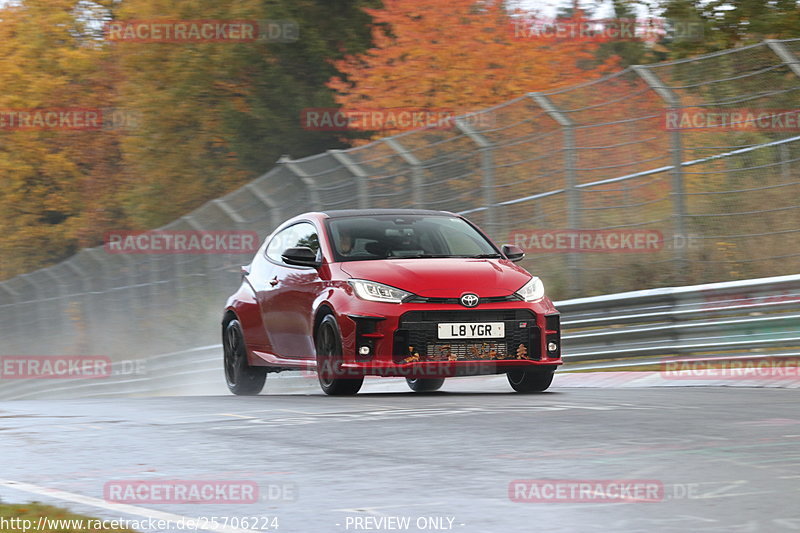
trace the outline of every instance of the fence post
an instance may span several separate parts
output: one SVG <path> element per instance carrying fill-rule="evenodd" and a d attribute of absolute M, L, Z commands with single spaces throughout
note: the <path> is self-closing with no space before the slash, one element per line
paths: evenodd
<path fill-rule="evenodd" d="M 11 302 L 9 305 L 14 307 L 4 315 L 2 328 L 8 328 L 9 334 L 3 336 L 3 341 L 0 345 L 0 354 L 9 355 L 13 355 L 18 349 L 16 343 L 18 339 L 24 337 L 21 333 L 20 329 L 21 323 L 19 319 L 20 314 L 16 308 L 16 304 L 21 301 L 19 294 L 8 286 L 5 282 L 0 282 L 0 289 L 9 295 Z"/>
<path fill-rule="evenodd" d="M 670 135 L 672 159 L 673 233 L 685 239 L 687 238 L 685 224 L 686 211 L 684 186 L 682 137 L 679 128 L 674 128 Z M 679 112 L 681 105 L 679 96 L 673 91 L 664 85 L 661 81 L 647 66 L 636 65 L 631 67 L 667 105 L 672 112 Z M 675 273 L 677 281 L 683 281 L 686 275 L 687 257 L 685 247 L 674 247 Z"/>
<path fill-rule="evenodd" d="M 260 191 L 254 184 L 254 182 L 251 182 L 244 186 L 253 194 L 253 196 L 257 199 L 266 207 L 270 210 L 270 217 L 272 225 L 273 226 L 271 231 L 278 227 L 282 221 L 281 216 L 281 211 L 279 205 L 265 194 Z"/>
<path fill-rule="evenodd" d="M 796 76 L 800 77 L 800 59 L 784 45 L 782 41 L 772 39 L 768 39 L 763 42 L 782 60 L 783 64 L 787 65 Z M 778 147 L 781 164 L 782 178 L 787 180 L 790 179 L 791 170 L 788 161 L 790 157 L 788 148 L 784 143 Z"/>
<path fill-rule="evenodd" d="M 790 162 L 791 158 L 789 149 L 785 144 L 781 144 L 778 148 L 781 165 L 781 176 L 783 180 L 788 181 L 791 179 L 791 167 Z"/>
<path fill-rule="evenodd" d="M 34 325 L 33 326 L 37 331 L 44 332 L 48 330 L 47 315 L 43 310 L 44 305 L 41 299 L 41 292 L 39 286 L 34 282 L 30 280 L 31 273 L 19 274 L 18 278 L 29 286 L 32 290 L 24 291 L 29 295 L 33 295 L 33 299 L 29 301 L 33 308 L 31 315 L 33 318 Z"/>
<path fill-rule="evenodd" d="M 537 93 L 529 93 L 530 97 L 561 127 L 563 135 L 565 180 L 565 186 L 567 198 L 567 206 L 568 224 L 571 229 L 577 230 L 582 229 L 581 202 L 580 191 L 577 187 L 577 157 L 574 130 L 575 125 L 569 116 L 557 107 L 547 96 Z M 583 285 L 582 260 L 578 252 L 569 252 L 568 257 L 568 268 L 570 275 L 570 292 L 574 295 L 583 294 L 584 289 Z"/>
<path fill-rule="evenodd" d="M 400 142 L 393 138 L 389 137 L 382 140 L 403 159 L 410 167 L 412 172 L 411 177 L 411 189 L 413 207 L 417 209 L 424 209 L 424 197 L 422 193 L 422 164 L 420 160 L 403 146 Z"/>
<path fill-rule="evenodd" d="M 71 257 L 63 263 L 65 267 L 72 271 L 80 281 L 83 292 L 74 295 L 79 299 L 78 317 L 74 317 L 70 314 L 69 319 L 74 322 L 73 326 L 75 333 L 75 342 L 79 353 L 86 354 L 90 351 L 90 339 L 93 338 L 92 333 L 91 314 L 88 314 L 89 302 L 92 297 L 90 282 L 86 272 L 74 264 Z"/>
<path fill-rule="evenodd" d="M 223 254 L 220 250 L 216 250 L 216 255 L 220 256 L 220 261 L 216 261 L 217 266 L 223 268 L 211 268 L 210 264 L 212 261 L 209 254 L 205 254 L 207 263 L 210 271 L 214 272 L 214 277 L 218 279 L 212 286 L 223 288 L 229 280 L 230 276 L 226 274 L 229 268 L 234 267 L 238 271 L 239 267 L 242 263 L 242 254 L 230 252 Z M 231 227 L 231 223 L 237 229 L 244 226 L 247 222 L 244 218 L 222 199 L 218 199 L 211 202 L 217 206 L 230 223 L 224 222 L 224 227 Z M 184 217 L 187 222 L 195 228 L 201 231 L 209 231 L 211 229 L 201 226 L 194 214 L 189 214 Z M 232 256 L 236 256 L 236 262 L 232 265 Z M 248 253 L 251 258 L 252 254 Z"/>
<path fill-rule="evenodd" d="M 477 132 L 470 126 L 460 118 L 456 118 L 455 123 L 457 128 L 474 142 L 479 148 L 481 155 L 481 163 L 483 179 L 483 197 L 486 208 L 487 217 L 485 222 L 486 226 L 491 228 L 490 232 L 496 235 L 495 218 L 494 181 L 493 144 L 485 137 Z"/>
<path fill-rule="evenodd" d="M 65 313 L 67 309 L 64 301 L 67 294 L 63 280 L 53 272 L 54 266 L 42 269 L 41 272 L 50 278 L 58 288 L 57 290 L 58 296 L 52 304 L 52 308 L 56 311 L 54 315 L 53 325 L 58 337 L 63 338 L 67 330 Z"/>
<path fill-rule="evenodd" d="M 769 48 L 791 69 L 794 74 L 800 77 L 800 59 L 787 48 L 782 41 L 772 39 L 768 39 L 764 41 Z"/>
<path fill-rule="evenodd" d="M 128 293 L 136 283 L 137 279 L 135 261 L 130 254 L 123 254 L 119 256 L 121 262 L 126 264 L 119 267 L 120 275 L 125 270 L 126 278 L 122 286 L 131 288 L 125 289 L 126 293 L 126 297 L 129 303 L 127 307 L 129 309 L 134 309 L 137 299 L 128 295 Z"/>
<path fill-rule="evenodd" d="M 215 277 L 213 271 L 211 254 L 199 254 L 196 260 L 203 263 L 203 275 L 205 279 L 205 284 L 210 285 L 212 284 Z M 210 231 L 197 221 L 196 217 L 192 214 L 187 214 L 181 218 L 195 231 L 200 233 Z"/>
<path fill-rule="evenodd" d="M 294 174 L 302 181 L 309 191 L 312 209 L 318 211 L 322 210 L 322 206 L 317 189 L 315 180 L 310 176 L 293 161 L 289 157 L 284 155 L 279 159 L 278 164 L 282 164 Z"/>
<path fill-rule="evenodd" d="M 97 273 L 90 276 L 93 288 L 97 292 L 85 300 L 87 304 L 84 308 L 84 316 L 86 323 L 86 330 L 89 334 L 89 344 L 95 352 L 99 350 L 105 355 L 110 355 L 109 350 L 105 348 L 103 342 L 98 342 L 98 338 L 102 339 L 103 333 L 107 331 L 108 325 L 107 320 L 113 318 L 114 310 L 118 307 L 113 303 L 119 301 L 118 297 L 110 291 L 113 285 L 111 269 L 111 256 L 102 248 L 86 248 L 86 255 L 94 261 L 98 269 Z M 95 334 L 101 336 L 96 338 Z"/>
<path fill-rule="evenodd" d="M 219 208 L 222 213 L 233 222 L 237 229 L 246 223 L 246 222 L 242 216 L 227 204 L 223 198 L 218 198 L 211 201 L 211 205 L 214 205 Z"/>
<path fill-rule="evenodd" d="M 367 209 L 370 205 L 368 188 L 367 183 L 368 174 L 362 170 L 360 166 L 355 163 L 346 153 L 340 150 L 332 149 L 327 151 L 335 160 L 348 170 L 355 180 L 358 192 L 358 205 L 359 209 Z"/>

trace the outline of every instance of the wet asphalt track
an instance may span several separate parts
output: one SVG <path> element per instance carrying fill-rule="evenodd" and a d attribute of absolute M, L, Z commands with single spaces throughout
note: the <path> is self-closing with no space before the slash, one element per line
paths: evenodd
<path fill-rule="evenodd" d="M 142 519 L 151 509 L 188 517 L 239 517 L 277 517 L 279 532 L 403 531 L 510 532 L 520 531 L 609 532 L 775 532 L 800 530 L 800 422 L 797 389 L 736 387 L 561 388 L 556 384 L 547 394 L 513 395 L 502 377 L 450 380 L 442 392 L 424 395 L 407 392 L 403 381 L 383 380 L 369 385 L 355 398 L 326 398 L 310 383 L 298 392 L 251 397 L 213 396 L 126 399 L 0 402 L 0 497 L 5 501 L 45 501 L 104 518 Z M 109 481 L 128 479 L 233 480 L 258 482 L 261 502 L 250 504 L 140 504 L 124 513 L 103 502 L 103 486 Z M 663 483 L 663 501 L 630 503 L 518 503 L 509 499 L 509 483 L 521 479 L 563 479 L 567 480 L 646 479 Z M 408 528 L 398 522 L 356 521 L 357 518 L 409 518 Z M 261 529 L 276 522 L 253 522 L 248 529 Z M 48 489 L 64 490 L 55 498 L 42 492 Z M 28 482 L 20 491 L 12 482 Z"/>

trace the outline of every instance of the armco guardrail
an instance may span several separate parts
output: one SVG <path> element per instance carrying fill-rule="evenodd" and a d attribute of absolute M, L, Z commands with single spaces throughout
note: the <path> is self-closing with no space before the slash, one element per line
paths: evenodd
<path fill-rule="evenodd" d="M 800 356 L 800 275 L 639 291 L 555 302 L 562 314 L 564 359 L 568 363 L 562 370 L 648 364 L 684 357 L 707 359 L 741 357 L 777 357 Z M 151 357 L 129 372 L 125 362 L 116 362 L 110 377 L 104 379 L 0 381 L 0 399 L 65 398 L 224 393 L 220 345 L 210 345 Z M 280 374 L 281 391 L 302 390 L 307 382 L 294 379 L 299 373 Z M 276 379 L 271 376 L 268 386 Z"/>
<path fill-rule="evenodd" d="M 562 326 L 565 331 L 563 348 L 569 362 L 608 362 L 614 366 L 630 364 L 632 359 L 643 359 L 652 364 L 652 358 L 671 356 L 731 357 L 736 355 L 775 356 L 798 355 L 800 344 L 800 275 L 639 291 L 558 302 L 557 306 L 563 315 Z"/>

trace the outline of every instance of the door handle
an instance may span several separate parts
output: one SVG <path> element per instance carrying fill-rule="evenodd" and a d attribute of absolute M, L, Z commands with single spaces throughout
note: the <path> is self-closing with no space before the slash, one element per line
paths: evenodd
<path fill-rule="evenodd" d="M 277 276 L 276 276 L 269 282 L 272 287 L 276 286 L 279 282 Z"/>

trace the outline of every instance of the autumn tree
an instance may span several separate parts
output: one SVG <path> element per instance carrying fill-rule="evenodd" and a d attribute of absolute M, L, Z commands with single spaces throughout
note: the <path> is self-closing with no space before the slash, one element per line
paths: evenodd
<path fill-rule="evenodd" d="M 117 132 L 104 128 L 48 127 L 30 122 L 31 126 L 19 125 L 20 113 L 78 108 L 100 110 L 113 106 L 113 71 L 97 39 L 96 31 L 87 22 L 92 19 L 88 8 L 79 14 L 75 0 L 27 0 L 21 3 L 6 4 L 0 11 L 0 110 L 2 117 L 0 129 L 0 274 L 3 278 L 61 260 L 84 246 L 96 244 L 105 229 L 119 225 L 123 216 L 113 200 L 118 185 L 119 153 Z"/>
<path fill-rule="evenodd" d="M 270 169 L 281 155 L 303 156 L 343 145 L 332 133 L 303 130 L 300 120 L 302 108 L 333 106 L 332 92 L 323 85 L 334 71 L 328 60 L 344 56 L 344 52 L 364 49 L 369 41 L 368 16 L 359 9 L 368 2 L 358 1 L 335 3 L 313 0 L 265 2 L 261 0 L 222 2 L 215 0 L 188 0 L 178 3 L 167 0 L 127 0 L 114 9 L 113 20 L 253 20 L 294 21 L 300 30 L 296 39 L 283 42 L 264 40 L 237 42 L 112 42 L 111 51 L 120 68 L 119 94 L 126 107 L 137 112 L 142 118 L 139 129 L 123 141 L 128 183 L 120 198 L 136 228 L 161 225 L 241 185 Z"/>
<path fill-rule="evenodd" d="M 501 2 L 478 2 L 474 0 L 451 0 L 445 9 L 441 4 L 419 0 L 386 0 L 382 9 L 365 9 L 373 17 L 373 40 L 376 46 L 363 54 L 349 56 L 335 64 L 341 75 L 333 77 L 328 85 L 337 92 L 337 101 L 344 109 L 412 107 L 435 108 L 454 108 L 460 111 L 470 111 L 489 106 L 532 91 L 544 91 L 577 83 L 611 71 L 617 66 L 617 58 L 613 56 L 600 61 L 595 54 L 598 44 L 579 39 L 553 39 L 526 34 L 524 13 L 508 13 Z"/>
<path fill-rule="evenodd" d="M 597 59 L 598 41 L 556 37 L 532 33 L 528 13 L 507 11 L 502 2 L 451 1 L 445 10 L 441 5 L 417 0 L 387 0 L 382 9 L 367 9 L 375 22 L 373 28 L 374 47 L 363 54 L 351 55 L 335 64 L 341 75 L 332 78 L 328 85 L 337 91 L 337 101 L 344 110 L 411 108 L 464 114 L 495 106 L 492 111 L 473 118 L 492 145 L 494 202 L 558 188 L 563 166 L 560 126 L 534 101 L 523 96 L 530 92 L 540 92 L 577 84 L 617 70 L 617 57 Z M 422 204 L 456 211 L 473 205 L 484 180 L 484 163 L 474 142 L 451 127 L 448 132 L 432 128 L 402 138 L 402 143 L 424 162 Z M 412 177 L 407 165 L 376 145 L 359 157 L 369 160 L 368 171 L 384 189 L 381 198 L 411 197 Z M 376 138 L 401 130 L 388 128 L 375 133 Z M 514 104 L 499 105 L 517 98 Z"/>
<path fill-rule="evenodd" d="M 684 57 L 733 48 L 734 47 L 759 42 L 765 39 L 790 39 L 800 37 L 800 4 L 794 1 L 736 0 L 713 0 L 709 1 L 689 0 L 666 0 L 658 5 L 668 20 L 675 21 L 685 26 L 690 24 L 694 32 L 690 35 L 680 35 L 663 43 L 668 46 L 672 57 Z"/>

